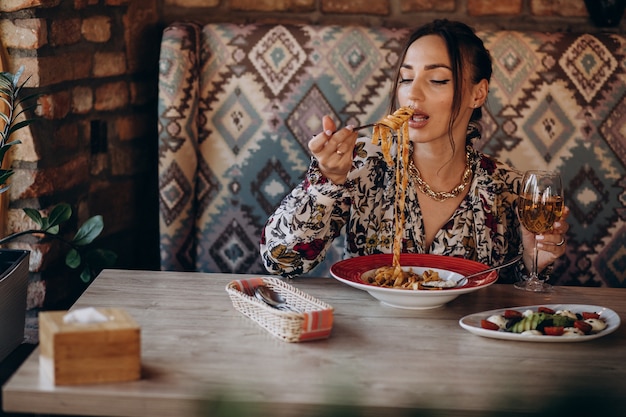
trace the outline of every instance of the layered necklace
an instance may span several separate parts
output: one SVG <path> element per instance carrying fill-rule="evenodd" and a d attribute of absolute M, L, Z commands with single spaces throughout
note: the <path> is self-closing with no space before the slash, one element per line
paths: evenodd
<path fill-rule="evenodd" d="M 422 179 L 421 174 L 417 167 L 415 165 L 412 158 L 409 163 L 408 170 L 409 175 L 414 178 L 420 191 L 429 197 L 437 201 L 442 202 L 452 198 L 454 198 L 461 194 L 469 184 L 472 176 L 472 170 L 469 163 L 470 155 L 469 149 L 467 150 L 466 157 L 466 166 L 461 183 L 448 192 L 442 191 L 435 191 Z"/>

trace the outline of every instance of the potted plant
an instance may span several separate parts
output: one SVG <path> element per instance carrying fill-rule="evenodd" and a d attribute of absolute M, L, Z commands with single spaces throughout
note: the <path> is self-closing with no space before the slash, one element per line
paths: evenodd
<path fill-rule="evenodd" d="M 60 226 L 72 217 L 70 204 L 62 203 L 52 209 L 48 216 L 42 216 L 39 210 L 28 208 L 23 209 L 25 213 L 39 227 L 0 237 L 0 246 L 26 235 L 31 235 L 41 239 L 57 239 L 69 248 L 65 260 L 66 265 L 73 269 L 80 269 L 80 279 L 87 283 L 103 268 L 113 265 L 117 257 L 113 251 L 87 248 L 102 231 L 104 226 L 102 216 L 98 215 L 91 217 L 82 225 L 70 240 L 59 234 Z M 0 249 L 0 361 L 23 341 L 24 331 L 28 277 L 29 251 L 22 250 Z M 21 96 L 26 81 L 18 83 L 24 68 L 20 68 L 15 74 L 7 72 L 0 72 L 0 194 L 6 192 L 9 187 L 7 181 L 14 173 L 5 160 L 7 153 L 12 147 L 22 142 L 10 139 L 14 132 L 29 125 L 34 120 L 23 117 L 37 105 L 31 103 L 38 95 Z"/>

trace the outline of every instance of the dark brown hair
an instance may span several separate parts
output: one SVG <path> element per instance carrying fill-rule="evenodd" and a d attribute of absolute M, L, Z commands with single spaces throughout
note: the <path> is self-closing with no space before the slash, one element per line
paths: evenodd
<path fill-rule="evenodd" d="M 451 140 L 453 122 L 460 112 L 462 94 L 463 90 L 463 69 L 465 65 L 469 66 L 470 76 L 473 83 L 477 83 L 484 79 L 490 81 L 492 73 L 492 60 L 489 52 L 485 47 L 483 41 L 477 36 L 472 28 L 461 22 L 443 19 L 434 21 L 417 28 L 409 37 L 398 63 L 389 108 L 392 114 L 397 108 L 397 91 L 400 78 L 400 68 L 404 61 L 408 49 L 417 39 L 429 35 L 438 35 L 445 41 L 450 59 L 453 77 L 454 94 L 449 125 L 449 132 Z M 470 121 L 467 139 L 469 146 L 472 139 L 480 136 L 478 122 L 482 117 L 482 111 L 479 107 L 474 109 Z"/>

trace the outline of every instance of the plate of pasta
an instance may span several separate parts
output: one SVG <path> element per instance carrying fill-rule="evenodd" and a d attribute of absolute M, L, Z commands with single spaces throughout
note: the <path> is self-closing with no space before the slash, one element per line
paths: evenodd
<path fill-rule="evenodd" d="M 333 278 L 347 285 L 367 292 L 373 297 L 386 305 L 397 308 L 410 309 L 430 309 L 440 307 L 464 294 L 476 291 L 494 283 L 498 277 L 498 271 L 492 271 L 473 278 L 464 279 L 464 276 L 487 269 L 487 265 L 477 262 L 460 258 L 428 254 L 401 254 L 399 260 L 405 277 L 387 280 L 388 268 L 392 266 L 393 254 L 376 254 L 343 260 L 331 265 L 330 272 Z M 380 281 L 375 281 L 378 274 Z"/>

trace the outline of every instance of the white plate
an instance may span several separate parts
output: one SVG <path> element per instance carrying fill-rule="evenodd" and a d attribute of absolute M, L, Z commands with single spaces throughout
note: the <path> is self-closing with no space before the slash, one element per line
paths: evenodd
<path fill-rule="evenodd" d="M 593 340 L 607 335 L 615 331 L 620 325 L 621 321 L 619 315 L 614 311 L 605 307 L 593 305 L 571 304 L 544 304 L 542 305 L 511 307 L 505 309 L 501 309 L 486 311 L 465 316 L 459 320 L 459 324 L 465 329 L 474 334 L 485 337 L 497 339 L 508 340 L 536 342 L 581 342 Z M 501 314 L 507 309 L 513 309 L 522 312 L 526 310 L 536 311 L 541 306 L 550 308 L 554 310 L 569 310 L 575 313 L 590 312 L 597 312 L 607 324 L 607 328 L 598 333 L 580 336 L 559 336 L 537 335 L 524 335 L 516 333 L 483 329 L 480 324 L 481 320 L 495 314 Z"/>
<path fill-rule="evenodd" d="M 352 258 L 340 261 L 331 266 L 330 272 L 335 279 L 352 287 L 365 291 L 384 304 L 395 308 L 410 309 L 430 309 L 440 307 L 456 298 L 460 295 L 470 293 L 487 287 L 495 282 L 498 277 L 497 271 L 492 271 L 470 279 L 465 279 L 456 287 L 437 290 L 416 290 L 380 287 L 366 282 L 361 278 L 383 266 L 391 266 L 393 254 L 377 254 Z M 467 275 L 487 269 L 488 265 L 460 258 L 428 254 L 400 254 L 400 263 L 403 267 L 410 268 L 417 272 L 427 269 L 437 270 L 444 279 L 451 279 L 458 280 Z"/>

